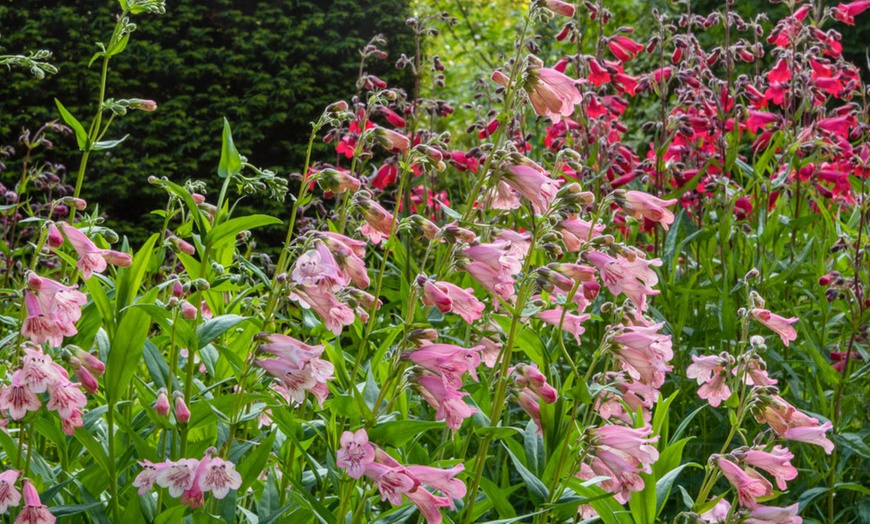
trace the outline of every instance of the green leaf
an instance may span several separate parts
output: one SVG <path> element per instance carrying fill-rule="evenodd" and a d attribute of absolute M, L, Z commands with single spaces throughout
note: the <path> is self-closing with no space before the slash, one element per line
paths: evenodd
<path fill-rule="evenodd" d="M 248 487 L 254 483 L 262 471 L 271 453 L 277 434 L 274 430 L 270 435 L 257 444 L 252 451 L 248 451 L 242 456 L 244 457 L 238 464 L 236 468 L 243 480 L 241 485 L 238 490 L 239 493 L 246 493 Z"/>
<path fill-rule="evenodd" d="M 249 318 L 233 314 L 219 316 L 215 318 L 208 320 L 197 328 L 197 332 L 198 348 L 202 348 L 229 330 L 248 319 Z"/>
<path fill-rule="evenodd" d="M 213 228 L 205 237 L 204 244 L 214 249 L 219 247 L 225 243 L 233 241 L 238 233 L 242 231 L 268 225 L 281 224 L 281 220 L 273 216 L 258 214 L 231 219 Z"/>
<path fill-rule="evenodd" d="M 61 115 L 65 123 L 71 127 L 74 131 L 79 149 L 83 151 L 88 151 L 90 144 L 88 135 L 81 123 L 68 111 L 58 99 L 55 99 L 56 104 Z"/>
<path fill-rule="evenodd" d="M 134 300 L 148 268 L 150 264 L 150 260 L 154 253 L 154 246 L 160 235 L 155 233 L 150 237 L 134 256 L 130 267 L 120 271 L 121 275 L 119 275 L 116 294 L 116 310 L 119 314 L 123 309 L 132 304 Z"/>
<path fill-rule="evenodd" d="M 125 141 L 129 137 L 129 133 L 120 139 L 104 141 L 100 141 L 93 144 L 92 150 L 104 150 L 111 149 L 115 147 Z"/>
<path fill-rule="evenodd" d="M 511 518 L 516 517 L 516 513 L 513 507 L 508 500 L 507 495 L 515 490 L 519 486 L 514 486 L 507 490 L 500 487 L 492 481 L 482 476 L 481 481 L 481 487 L 488 498 L 492 503 L 501 518 Z"/>
<path fill-rule="evenodd" d="M 682 470 L 689 466 L 703 469 L 703 467 L 695 463 L 686 463 L 670 471 L 657 480 L 655 487 L 656 503 L 656 511 L 655 516 L 660 515 L 669 496 L 674 482 Z"/>
<path fill-rule="evenodd" d="M 224 124 L 223 126 L 221 156 L 217 174 L 223 179 L 238 174 L 241 170 L 242 163 L 240 155 L 234 144 L 231 129 L 228 121 L 225 117 L 223 120 Z"/>
<path fill-rule="evenodd" d="M 381 445 L 389 445 L 395 447 L 399 447 L 403 445 L 413 438 L 424 432 L 434 429 L 440 429 L 445 427 L 445 423 L 441 422 L 418 420 L 403 420 L 401 421 L 393 421 L 380 424 L 369 430 L 368 433 L 370 440 Z"/>
<path fill-rule="evenodd" d="M 121 391 L 127 387 L 133 376 L 138 370 L 148 331 L 151 325 L 150 316 L 142 308 L 131 308 L 125 310 L 111 343 L 105 374 L 106 393 L 110 405 L 114 404 L 119 398 Z M 154 288 L 139 301 L 142 303 L 148 303 L 153 301 L 158 289 Z"/>
<path fill-rule="evenodd" d="M 510 456 L 515 467 L 525 482 L 530 494 L 536 503 L 542 502 L 548 498 L 549 492 L 547 488 L 540 479 L 537 478 L 517 457 L 508 446 L 504 446 Z"/>

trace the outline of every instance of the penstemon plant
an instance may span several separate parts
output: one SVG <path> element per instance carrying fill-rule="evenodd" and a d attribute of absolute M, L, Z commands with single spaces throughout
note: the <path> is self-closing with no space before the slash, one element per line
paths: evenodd
<path fill-rule="evenodd" d="M 252 165 L 240 152 L 224 119 L 216 193 L 203 182 L 154 176 L 147 180 L 167 193 L 161 228 L 134 250 L 86 202 L 89 155 L 113 147 L 136 147 L 107 135 L 113 121 L 131 109 L 157 110 L 150 100 L 110 98 L 109 60 L 126 48 L 135 25 L 130 17 L 166 10 L 159 0 L 123 0 L 112 36 L 91 61 L 102 65 L 97 109 L 87 128 L 57 101 L 61 120 L 22 134 L 20 167 L 10 147 L 1 150 L 19 180 L 3 208 L 2 386 L 0 390 L 0 514 L 16 522 L 272 522 L 378 523 L 735 522 L 849 522 L 867 513 L 867 399 L 868 229 L 866 89 L 855 67 L 840 58 L 839 34 L 823 23 L 852 23 L 870 4 L 863 0 L 831 9 L 795 1 L 765 40 L 762 15 L 747 23 L 728 1 L 714 14 L 653 12 L 654 35 L 645 43 L 627 26 L 614 30 L 606 2 L 531 1 L 504 62 L 479 83 L 466 136 L 446 131 L 455 108 L 437 95 L 451 79 L 443 61 L 428 52 L 442 25 L 457 26 L 448 12 L 414 17 L 415 50 L 397 61 L 413 78 L 410 94 L 366 72 L 368 60 L 386 58 L 381 35 L 362 48 L 355 96 L 329 105 L 313 123 L 302 170 L 288 177 Z M 69 186 L 61 168 L 41 159 L 51 145 L 47 133 L 73 134 L 83 156 Z M 258 251 L 251 229 L 282 224 L 287 231 L 276 260 Z M 284 201 L 290 193 L 287 218 L 239 212 L 245 199 Z M 725 44 L 707 52 L 699 32 L 722 29 Z M 630 104 L 651 106 L 651 122 L 631 122 Z M 554 42 L 544 47 L 535 32 L 562 23 Z M 318 139 L 336 146 L 330 161 L 313 156 Z M 545 48 L 574 43 L 569 55 L 552 61 Z M 644 149 L 628 144 L 631 125 L 647 135 Z M 631 75 L 646 53 L 656 69 Z"/>

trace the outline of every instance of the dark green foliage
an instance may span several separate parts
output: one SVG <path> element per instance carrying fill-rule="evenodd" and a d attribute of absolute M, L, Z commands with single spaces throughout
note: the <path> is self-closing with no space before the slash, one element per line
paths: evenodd
<path fill-rule="evenodd" d="M 231 122 L 238 150 L 253 164 L 274 169 L 281 175 L 301 169 L 311 121 L 330 103 L 354 95 L 360 56 L 358 52 L 377 32 L 387 34 L 389 59 L 369 61 L 367 71 L 401 83 L 392 64 L 401 53 L 413 48 L 412 38 L 404 23 L 407 13 L 407 0 L 288 0 L 274 1 L 216 0 L 207 3 L 182 0 L 169 3 L 165 16 L 137 15 L 131 20 L 138 25 L 126 50 L 111 60 L 106 98 L 151 98 L 159 104 L 156 113 L 134 111 L 116 121 L 105 140 L 130 135 L 128 141 L 111 151 L 92 154 L 82 195 L 88 201 L 99 204 L 121 231 L 141 238 L 147 228 L 146 213 L 162 205 L 162 191 L 147 184 L 148 176 L 167 176 L 179 182 L 189 178 L 207 179 L 215 192 L 223 116 Z M 38 82 L 25 70 L 0 71 L 0 143 L 14 143 L 22 127 L 36 128 L 47 120 L 59 118 L 53 98 L 59 99 L 87 127 L 94 113 L 101 61 L 86 67 L 96 50 L 95 42 L 109 38 L 120 5 L 114 0 L 83 0 L 71 3 L 55 0 L 1 1 L 0 6 L 0 48 L 4 52 L 16 54 L 38 49 L 52 50 L 59 73 Z M 66 164 L 72 180 L 80 158 L 71 136 L 58 145 L 53 158 Z M 0 174 L 0 180 L 10 183 L 15 176 L 10 172 Z"/>

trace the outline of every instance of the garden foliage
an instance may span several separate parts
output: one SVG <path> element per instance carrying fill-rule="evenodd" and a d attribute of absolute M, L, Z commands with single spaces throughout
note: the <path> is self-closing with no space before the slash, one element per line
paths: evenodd
<path fill-rule="evenodd" d="M 98 104 L 89 111 L 52 100 L 58 119 L 23 134 L 16 147 L 2 149 L 16 176 L 3 188 L 3 381 L 0 387 L 0 510 L 16 522 L 52 522 L 61 517 L 98 522 L 581 522 L 859 522 L 870 514 L 868 420 L 868 180 L 870 157 L 867 90 L 855 65 L 842 59 L 839 31 L 870 9 L 868 0 L 830 7 L 796 2 L 770 28 L 736 14 L 730 1 L 714 12 L 653 13 L 651 35 L 622 26 L 604 3 L 533 0 L 519 22 L 515 41 L 465 101 L 444 100 L 451 72 L 426 41 L 462 21 L 443 11 L 409 18 L 412 47 L 394 61 L 407 78 L 404 90 L 373 74 L 370 64 L 386 59 L 384 38 L 377 36 L 360 48 L 355 87 L 311 122 L 301 171 L 290 175 L 261 168 L 240 153 L 243 141 L 224 118 L 214 164 L 216 185 L 155 174 L 139 181 L 165 193 L 165 204 L 153 212 L 162 225 L 140 244 L 121 239 L 95 207 L 91 184 L 96 157 L 139 147 L 115 126 L 133 114 L 161 119 L 160 96 L 107 97 L 116 58 L 137 46 L 132 28 L 171 15 L 161 0 L 119 0 L 120 15 L 96 51 Z M 250 231 L 280 224 L 286 231 L 282 250 L 274 258 L 257 251 Z M 49 158 L 56 141 L 74 143 L 81 155 L 67 182 Z M 5 63 L 52 75 L 44 55 L 0 57 Z M 288 201 L 288 214 L 248 213 L 239 203 Z M 563 53 L 552 63 L 540 44 L 539 29 L 556 34 L 547 45 Z M 725 38 L 710 50 L 697 35 L 716 27 Z M 629 145 L 627 134 L 645 137 L 642 149 Z"/>

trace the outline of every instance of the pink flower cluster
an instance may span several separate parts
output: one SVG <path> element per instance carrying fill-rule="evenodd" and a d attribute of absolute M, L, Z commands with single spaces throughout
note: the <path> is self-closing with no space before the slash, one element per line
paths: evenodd
<path fill-rule="evenodd" d="M 306 392 L 312 393 L 321 405 L 328 395 L 327 381 L 331 379 L 334 371 L 334 365 L 320 357 L 325 349 L 322 345 L 309 346 L 294 338 L 280 334 L 270 334 L 265 337 L 266 343 L 259 346 L 259 350 L 277 357 L 273 359 L 256 359 L 255 363 L 281 382 L 272 385 L 290 404 L 298 405 L 304 402 Z"/>
<path fill-rule="evenodd" d="M 444 507 L 455 509 L 454 500 L 463 498 L 466 494 L 466 485 L 455 477 L 464 470 L 464 466 L 459 464 L 449 469 L 443 469 L 418 465 L 402 465 L 384 451 L 370 443 L 365 428 L 353 433 L 345 431 L 340 440 L 341 447 L 337 452 L 336 465 L 345 469 L 350 477 L 358 479 L 364 476 L 376 484 L 383 500 L 389 500 L 394 506 L 401 506 L 404 496 L 417 506 L 428 524 L 440 524 L 443 519 L 439 508 Z M 443 496 L 435 495 L 423 487 L 425 485 L 441 492 Z"/>
<path fill-rule="evenodd" d="M 482 345 L 468 349 L 448 344 L 427 344 L 417 350 L 407 353 L 405 357 L 425 370 L 419 374 L 417 381 L 421 395 L 436 411 L 436 420 L 446 421 L 448 427 L 455 431 L 459 429 L 465 419 L 473 415 L 477 410 L 469 406 L 461 399 L 469 394 L 461 391 L 462 385 L 462 376 L 467 372 L 476 382 L 478 378 L 476 371 L 481 362 Z"/>
<path fill-rule="evenodd" d="M 63 431 L 68 435 L 73 435 L 75 428 L 83 426 L 82 411 L 87 403 L 87 399 L 80 388 L 83 384 L 70 382 L 67 370 L 53 361 L 50 355 L 45 354 L 40 348 L 25 347 L 21 367 L 12 373 L 11 383 L 0 388 L 0 411 L 7 412 L 13 420 L 19 420 L 29 412 L 35 412 L 42 407 L 41 395 L 47 392 L 49 397 L 46 406 L 48 410 L 57 412 L 61 419 Z M 93 379 L 92 373 L 101 375 L 105 367 L 98 359 L 79 351 L 81 367 L 76 372 L 80 374 L 86 373 Z"/>
<path fill-rule="evenodd" d="M 654 445 L 658 440 L 659 436 L 649 437 L 653 429 L 648 425 L 639 429 L 615 425 L 610 425 L 588 430 L 591 447 L 576 476 L 586 481 L 600 475 L 610 478 L 600 484 L 601 489 L 615 494 L 616 500 L 624 504 L 631 498 L 631 493 L 644 490 L 644 482 L 639 473 L 651 473 L 651 464 L 658 460 L 659 454 Z M 580 508 L 588 513 L 588 509 Z"/>
<path fill-rule="evenodd" d="M 204 506 L 204 493 L 211 492 L 216 499 L 222 499 L 232 490 L 238 489 L 241 485 L 242 480 L 233 463 L 214 456 L 216 452 L 215 448 L 209 448 L 202 459 L 181 459 L 177 461 L 166 461 L 155 463 L 146 460 L 139 463 L 143 468 L 131 484 L 138 489 L 138 494 L 143 495 L 152 489 L 155 484 L 168 490 L 171 497 L 181 497 L 181 502 L 194 509 Z"/>
<path fill-rule="evenodd" d="M 77 331 L 75 324 L 81 317 L 81 307 L 87 303 L 87 297 L 73 286 L 66 286 L 51 279 L 40 277 L 31 271 L 27 276 L 29 289 L 25 291 L 25 305 L 27 312 L 27 316 L 21 326 L 21 333 L 36 344 L 42 344 L 48 342 L 51 347 L 58 347 L 63 343 L 63 338 L 75 335 Z"/>

